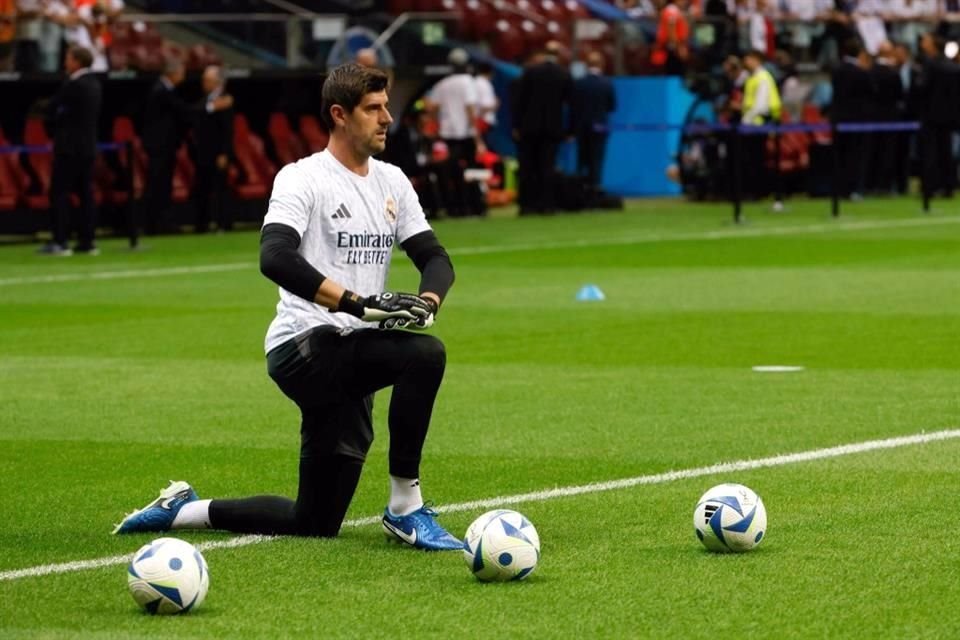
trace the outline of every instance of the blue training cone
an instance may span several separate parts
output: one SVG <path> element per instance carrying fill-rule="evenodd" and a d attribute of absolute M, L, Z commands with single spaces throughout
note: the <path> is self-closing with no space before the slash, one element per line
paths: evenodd
<path fill-rule="evenodd" d="M 576 296 L 576 301 L 600 301 L 605 300 L 606 296 L 598 286 L 591 284 L 582 287 L 578 292 Z"/>

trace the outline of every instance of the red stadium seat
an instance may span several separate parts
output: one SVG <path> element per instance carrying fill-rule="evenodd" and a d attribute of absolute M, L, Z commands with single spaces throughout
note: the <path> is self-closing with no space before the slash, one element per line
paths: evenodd
<path fill-rule="evenodd" d="M 462 33 L 465 38 L 476 41 L 487 40 L 494 30 L 496 23 L 496 15 L 492 7 L 484 0 L 466 0 L 463 7 L 463 20 Z"/>
<path fill-rule="evenodd" d="M 183 203 L 189 200 L 191 192 L 193 187 L 195 175 L 195 168 L 189 154 L 188 148 L 186 143 L 182 143 L 178 149 L 176 157 L 176 161 L 173 179 L 171 198 L 174 203 Z"/>
<path fill-rule="evenodd" d="M 231 172 L 229 180 L 230 186 L 234 193 L 238 198 L 246 200 L 266 198 L 272 185 L 273 178 L 276 174 L 277 169 L 265 154 L 263 141 L 249 129 L 248 121 L 243 114 L 236 114 L 234 122 L 234 150 L 236 170 Z"/>
<path fill-rule="evenodd" d="M 26 188 L 26 178 L 19 164 L 18 153 L 0 153 L 0 211 L 11 211 L 17 208 Z M 0 147 L 10 144 L 0 131 Z"/>
<path fill-rule="evenodd" d="M 282 113 L 272 113 L 268 122 L 268 133 L 275 150 L 276 156 L 282 165 L 290 164 L 309 154 L 306 143 L 297 133 L 293 131 L 286 115 Z"/>
<path fill-rule="evenodd" d="M 27 154 L 27 160 L 32 171 L 31 181 L 24 199 L 28 207 L 35 210 L 46 210 L 50 208 L 49 192 L 52 169 L 52 153 L 48 152 Z M 42 118 L 29 118 L 25 126 L 23 139 L 25 145 L 47 145 L 51 142 L 46 132 Z"/>
<path fill-rule="evenodd" d="M 495 30 L 491 38 L 491 49 L 494 55 L 501 59 L 513 62 L 518 61 L 523 55 L 525 51 L 525 47 L 521 31 L 510 21 L 501 19 L 496 22 Z"/>
<path fill-rule="evenodd" d="M 308 115 L 301 115 L 299 123 L 300 133 L 306 141 L 308 149 L 312 153 L 316 153 L 325 149 L 329 140 L 329 133 L 322 127 L 314 116 Z"/>

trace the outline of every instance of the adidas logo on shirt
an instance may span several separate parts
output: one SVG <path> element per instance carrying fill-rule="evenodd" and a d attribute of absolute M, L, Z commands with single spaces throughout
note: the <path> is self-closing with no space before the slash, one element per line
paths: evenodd
<path fill-rule="evenodd" d="M 345 204 L 341 203 L 337 209 L 331 217 L 334 219 L 348 219 L 353 218 L 349 210 Z"/>

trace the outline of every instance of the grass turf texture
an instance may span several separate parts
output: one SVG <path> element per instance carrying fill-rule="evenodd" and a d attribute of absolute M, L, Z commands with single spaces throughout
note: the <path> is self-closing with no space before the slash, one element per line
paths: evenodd
<path fill-rule="evenodd" d="M 448 368 L 423 466 L 425 495 L 444 504 L 960 426 L 960 219 L 950 212 L 929 218 L 914 217 L 916 201 L 888 200 L 852 204 L 839 222 L 825 217 L 825 203 L 797 202 L 786 216 L 748 208 L 751 225 L 732 227 L 725 207 L 657 201 L 632 203 L 627 213 L 438 223 L 436 229 L 454 257 L 459 280 L 435 327 L 448 346 Z M 386 545 L 377 526 L 350 528 L 336 541 L 283 539 L 248 547 L 208 551 L 212 589 L 201 610 L 180 619 L 153 619 L 139 613 L 126 592 L 123 566 L 0 582 L 0 636 L 299 637 L 472 636 L 491 631 L 522 637 L 711 637 L 748 633 L 765 637 L 957 637 L 960 630 L 955 500 L 960 442 L 952 441 L 794 465 L 519 505 L 542 534 L 543 563 L 525 584 L 476 584 L 457 554 L 421 554 Z M 169 478 L 190 480 L 204 497 L 295 491 L 297 414 L 265 375 L 261 343 L 276 300 L 275 288 L 257 274 L 255 233 L 151 239 L 146 254 L 125 254 L 120 241 L 105 241 L 100 258 L 40 259 L 27 246 L 0 249 L 0 474 L 0 570 L 130 553 L 154 536 L 108 536 L 123 511 L 145 503 Z M 769 537 L 754 554 L 732 557 L 707 555 L 694 537 L 690 520 L 695 499 L 720 481 L 743 481 L 763 495 L 770 517 Z M 386 392 L 377 400 L 378 437 L 348 518 L 376 515 L 386 499 Z M 16 284 L 13 278 L 226 264 L 228 271 L 117 279 Z M 396 289 L 415 288 L 417 274 L 402 257 L 390 277 Z M 605 302 L 575 303 L 577 288 L 595 282 L 608 295 Z M 800 364 L 808 369 L 798 374 L 757 374 L 749 367 L 761 364 Z M 478 513 L 447 514 L 441 521 L 460 534 Z M 182 532 L 192 542 L 227 539 L 228 533 Z"/>

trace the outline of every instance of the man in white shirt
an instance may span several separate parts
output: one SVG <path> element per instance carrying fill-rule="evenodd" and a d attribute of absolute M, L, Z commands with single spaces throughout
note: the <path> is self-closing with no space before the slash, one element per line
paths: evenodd
<path fill-rule="evenodd" d="M 450 216 L 481 215 L 483 210 L 476 190 L 469 189 L 464 177 L 464 170 L 474 163 L 477 147 L 475 122 L 478 112 L 478 100 L 476 82 L 468 72 L 469 55 L 462 49 L 453 49 L 447 59 L 453 67 L 453 73 L 438 82 L 426 98 L 427 107 L 436 112 L 439 120 L 439 136 L 449 149 L 449 157 L 441 184 L 445 208 Z"/>
<path fill-rule="evenodd" d="M 420 493 L 419 465 L 433 406 L 446 367 L 443 343 L 420 332 L 431 327 L 454 277 L 451 262 L 426 220 L 412 185 L 398 168 L 371 157 L 383 151 L 391 119 L 387 106 L 387 76 L 383 71 L 349 63 L 331 70 L 322 88 L 322 112 L 331 135 L 328 149 L 284 167 L 276 177 L 261 236 L 261 271 L 280 286 L 280 302 L 265 339 L 268 372 L 280 389 L 297 404 L 302 413 L 299 492 L 296 501 L 272 495 L 233 500 L 200 500 L 187 482 L 173 482 L 154 502 L 124 519 L 114 532 L 120 533 L 187 528 L 211 528 L 240 532 L 336 537 L 356 488 L 373 435 L 372 406 L 374 392 L 391 385 L 389 466 L 391 494 L 382 522 L 387 538 L 424 550 L 461 550 L 463 544 L 439 525 Z M 384 292 L 392 250 L 397 243 L 405 250 L 422 273 L 419 294 Z"/>
<path fill-rule="evenodd" d="M 475 78 L 477 101 L 477 122 L 482 124 L 483 130 L 478 132 L 483 140 L 485 146 L 490 147 L 487 134 L 497 125 L 497 113 L 500 103 L 491 79 L 494 73 L 494 67 L 489 63 L 482 63 L 477 66 Z"/>

